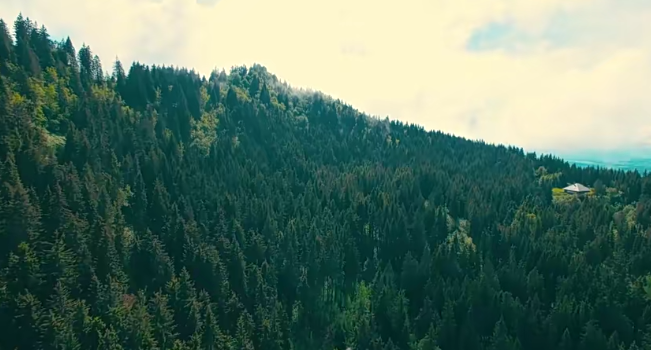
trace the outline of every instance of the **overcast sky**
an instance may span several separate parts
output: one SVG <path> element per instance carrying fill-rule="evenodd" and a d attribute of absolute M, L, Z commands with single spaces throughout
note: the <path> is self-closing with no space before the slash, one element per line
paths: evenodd
<path fill-rule="evenodd" d="M 651 145 L 651 0 L 637 0 L 271 0 L 0 0 L 0 16 L 10 23 L 22 10 L 23 15 L 46 26 L 53 37 L 70 35 L 78 49 L 85 42 L 100 56 L 107 69 L 117 56 L 126 65 L 135 60 L 150 64 L 162 64 L 191 67 L 206 75 L 213 69 L 257 62 L 293 86 L 312 88 L 341 99 L 368 113 L 420 124 L 429 129 L 435 129 L 489 142 L 515 144 L 526 149 L 563 152 L 569 149 L 593 149 L 638 148 Z"/>

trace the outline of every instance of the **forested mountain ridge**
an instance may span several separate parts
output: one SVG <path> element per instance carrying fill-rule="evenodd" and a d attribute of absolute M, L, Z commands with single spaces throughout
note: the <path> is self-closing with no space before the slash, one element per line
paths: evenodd
<path fill-rule="evenodd" d="M 118 61 L 106 77 L 99 60 L 86 45 L 77 51 L 69 39 L 53 43 L 45 29 L 19 15 L 11 34 L 3 21 L 0 26 L 0 349 L 345 349 L 564 349 L 598 350 L 651 349 L 651 178 L 640 173 L 576 167 L 554 157 L 526 154 L 518 148 L 487 145 L 401 123 L 371 118 L 328 96 L 291 89 L 260 66 L 233 68 L 230 73 L 216 72 L 206 79 L 189 70 L 133 64 L 127 73 Z M 594 194 L 583 198 L 555 195 L 553 190 L 570 182 L 594 185 Z"/>

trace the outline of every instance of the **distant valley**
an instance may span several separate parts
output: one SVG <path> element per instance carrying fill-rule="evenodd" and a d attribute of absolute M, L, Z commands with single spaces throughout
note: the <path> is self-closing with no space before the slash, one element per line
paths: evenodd
<path fill-rule="evenodd" d="M 634 159 L 614 162 L 610 161 L 590 160 L 572 160 L 568 159 L 568 162 L 575 164 L 581 167 L 587 167 L 591 166 L 596 167 L 602 167 L 615 169 L 628 170 L 637 170 L 641 172 L 646 170 L 647 171 L 651 171 L 651 158 L 647 159 Z"/>
<path fill-rule="evenodd" d="M 626 170 L 651 171 L 651 149 L 644 147 L 636 149 L 630 150 L 592 151 L 568 152 L 551 152 L 573 164 L 575 164 L 580 167 L 588 167 L 590 166 Z"/>

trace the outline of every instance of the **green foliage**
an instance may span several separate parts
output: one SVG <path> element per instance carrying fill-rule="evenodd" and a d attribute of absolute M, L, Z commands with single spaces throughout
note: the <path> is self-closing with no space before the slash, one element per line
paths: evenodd
<path fill-rule="evenodd" d="M 44 28 L 21 16 L 16 22 L 13 38 L 0 20 L 0 333 L 0 349 L 214 349 L 218 350 L 389 349 L 449 350 L 647 349 L 651 344 L 651 177 L 637 173 L 571 166 L 558 158 L 525 153 L 519 148 L 487 145 L 397 122 L 372 118 L 323 94 L 292 89 L 259 65 L 232 68 L 231 73 L 215 72 L 207 79 L 185 69 L 133 64 L 126 73 L 118 60 L 111 78 L 104 76 L 101 64 L 86 45 L 77 53 L 70 39 L 53 44 Z M 594 184 L 595 192 L 579 199 L 555 187 L 572 182 Z"/>
<path fill-rule="evenodd" d="M 197 121 L 192 120 L 192 141 L 191 145 L 196 148 L 205 155 L 209 153 L 211 147 L 217 139 L 217 127 L 218 123 L 217 114 L 214 110 L 210 112 L 204 112 L 199 120 Z"/>

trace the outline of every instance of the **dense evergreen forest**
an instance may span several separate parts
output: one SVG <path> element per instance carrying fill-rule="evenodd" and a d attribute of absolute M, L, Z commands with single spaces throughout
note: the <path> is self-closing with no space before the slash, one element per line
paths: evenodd
<path fill-rule="evenodd" d="M 640 173 L 571 166 L 559 158 L 526 153 L 519 148 L 488 145 L 398 122 L 369 117 L 323 94 L 293 89 L 259 65 L 232 68 L 203 77 L 190 70 L 134 63 L 127 71 L 116 61 L 109 76 L 87 45 L 76 50 L 70 39 L 56 42 L 34 22 L 19 15 L 12 29 L 0 20 L 0 349 L 150 349 L 313 350 L 320 349 L 483 350 L 622 350 L 651 349 L 651 177 Z M 565 194 L 557 189 L 575 181 L 594 187 L 590 194 L 581 198 Z"/>

